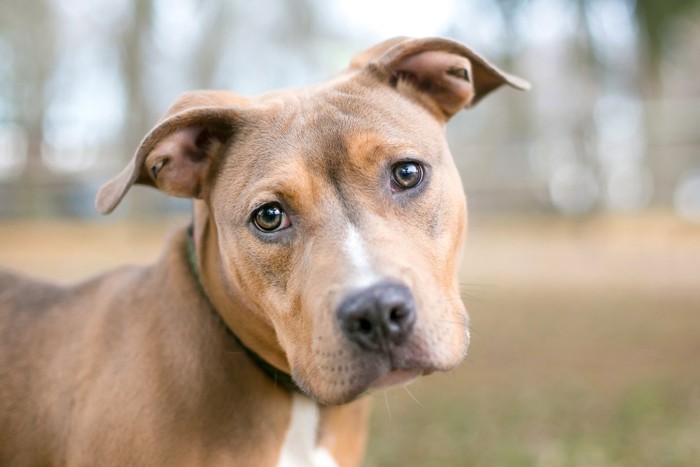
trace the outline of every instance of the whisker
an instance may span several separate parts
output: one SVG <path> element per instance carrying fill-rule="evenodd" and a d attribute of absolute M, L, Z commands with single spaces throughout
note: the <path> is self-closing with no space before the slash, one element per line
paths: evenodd
<path fill-rule="evenodd" d="M 408 388 L 408 387 L 404 385 L 403 388 L 416 403 L 422 408 L 427 410 L 427 408 L 417 400 L 417 399 L 411 392 Z"/>
<path fill-rule="evenodd" d="M 466 283 L 460 282 L 459 284 L 460 294 L 463 299 L 483 304 L 484 296 L 489 297 L 494 291 L 502 289 L 500 285 L 492 284 Z"/>
<path fill-rule="evenodd" d="M 464 322 L 460 320 L 452 320 L 444 318 L 443 319 L 437 320 L 436 321 L 444 323 L 454 324 L 456 325 L 460 325 L 460 326 L 464 325 Z"/>
<path fill-rule="evenodd" d="M 496 289 L 500 288 L 500 285 L 496 284 L 479 283 L 463 282 L 459 282 L 460 289 L 465 288 L 469 288 L 492 289 Z"/>
<path fill-rule="evenodd" d="M 386 390 L 384 392 L 386 406 L 389 417 L 389 424 L 393 423 L 392 422 L 392 417 L 389 404 L 388 398 L 388 394 Z"/>
<path fill-rule="evenodd" d="M 452 298 L 448 298 L 441 300 L 441 302 L 446 303 L 458 303 L 464 300 L 462 296 L 459 297 Z"/>
<path fill-rule="evenodd" d="M 477 303 L 482 304 L 486 302 L 483 298 L 468 294 L 463 294 L 462 296 L 462 300 L 466 302 L 473 303 Z"/>

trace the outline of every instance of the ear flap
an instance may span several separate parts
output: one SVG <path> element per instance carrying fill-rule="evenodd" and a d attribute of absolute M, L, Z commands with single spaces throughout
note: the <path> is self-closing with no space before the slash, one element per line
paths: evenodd
<path fill-rule="evenodd" d="M 357 55 L 351 63 L 351 69 L 366 59 L 366 68 L 399 91 L 418 101 L 425 106 L 439 118 L 446 120 L 463 108 L 473 106 L 489 93 L 504 84 L 520 90 L 530 89 L 530 84 L 521 78 L 505 73 L 465 46 L 452 40 L 435 38 L 415 39 L 395 38 L 377 45 Z"/>
<path fill-rule="evenodd" d="M 364 67 L 371 62 L 379 58 L 393 47 L 402 42 L 409 40 L 411 39 L 407 37 L 399 36 L 384 41 L 354 55 L 351 60 L 348 69 L 349 71 L 358 70 Z"/>
<path fill-rule="evenodd" d="M 201 198 L 206 187 L 207 178 L 216 162 L 216 156 L 233 132 L 239 121 L 238 110 L 234 105 L 244 103 L 243 98 L 227 92 L 209 91 L 199 91 L 184 94 L 173 104 L 159 124 L 148 133 L 141 143 L 134 156 L 121 173 L 104 185 L 97 194 L 95 205 L 100 214 L 107 214 L 113 211 L 133 184 L 142 184 L 156 187 L 173 196 Z"/>

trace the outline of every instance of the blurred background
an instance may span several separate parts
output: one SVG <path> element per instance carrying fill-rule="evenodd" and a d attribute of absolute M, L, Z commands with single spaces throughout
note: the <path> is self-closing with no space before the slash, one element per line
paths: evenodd
<path fill-rule="evenodd" d="M 259 0 L 253 3 L 240 0 L 1 0 L 0 5 L 0 265 L 68 283 L 125 262 L 143 263 L 155 259 L 168 231 L 188 221 L 189 204 L 141 187 L 133 190 L 113 215 L 99 220 L 92 204 L 97 188 L 124 166 L 143 136 L 181 91 L 220 87 L 248 95 L 317 82 L 343 69 L 354 52 L 393 36 L 446 36 L 465 43 L 504 69 L 533 82 L 530 94 L 502 89 L 448 123 L 448 137 L 469 198 L 471 230 L 461 276 L 464 298 L 471 312 L 474 337 L 468 360 L 458 370 L 376 395 L 367 466 L 700 466 L 700 44 L 700 0 Z"/>

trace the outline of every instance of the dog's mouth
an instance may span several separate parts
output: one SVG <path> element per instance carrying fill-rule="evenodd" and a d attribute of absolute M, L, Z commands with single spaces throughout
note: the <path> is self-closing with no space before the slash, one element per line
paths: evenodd
<path fill-rule="evenodd" d="M 324 372 L 317 374 L 315 379 L 299 373 L 293 374 L 293 378 L 306 394 L 324 404 L 333 405 L 344 404 L 373 391 L 381 391 L 391 387 L 406 385 L 418 378 L 432 373 L 438 369 L 426 361 L 403 359 L 394 354 L 388 356 L 383 354 L 375 353 L 364 353 L 338 360 L 324 367 Z"/>
<path fill-rule="evenodd" d="M 413 299 L 413 290 L 399 282 L 382 281 L 369 287 L 353 291 L 341 300 L 334 313 L 322 313 L 324 326 L 316 326 L 311 337 L 311 354 L 298 352 L 294 354 L 292 369 L 293 375 L 301 387 L 312 397 L 325 404 L 333 405 L 346 403 L 369 392 L 407 384 L 421 376 L 452 369 L 460 363 L 466 352 L 467 336 L 462 327 L 441 318 L 446 315 L 456 315 L 458 324 L 464 309 L 447 308 L 443 311 L 427 307 L 419 314 L 419 303 Z M 420 303 L 433 301 L 425 298 Z M 327 325 L 336 326 L 329 330 Z M 466 318 L 461 320 L 467 326 Z"/>

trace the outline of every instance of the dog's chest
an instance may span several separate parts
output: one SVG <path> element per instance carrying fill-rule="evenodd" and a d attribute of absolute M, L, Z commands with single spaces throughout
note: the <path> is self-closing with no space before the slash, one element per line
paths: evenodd
<path fill-rule="evenodd" d="M 317 445 L 320 416 L 319 409 L 315 402 L 304 396 L 295 393 L 292 399 L 292 404 L 289 427 L 286 433 L 284 443 L 281 449 L 278 463 L 278 467 L 338 467 L 337 463 L 328 450 Z"/>

